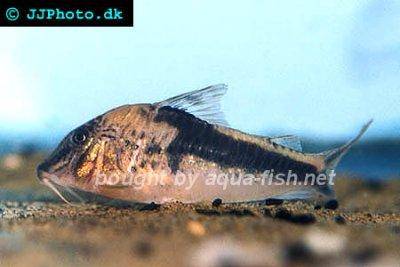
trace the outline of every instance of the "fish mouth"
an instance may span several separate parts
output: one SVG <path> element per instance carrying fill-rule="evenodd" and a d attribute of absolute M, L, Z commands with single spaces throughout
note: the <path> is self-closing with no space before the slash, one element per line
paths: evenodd
<path fill-rule="evenodd" d="M 44 185 L 48 186 L 49 183 L 55 185 L 57 184 L 53 181 L 55 177 L 56 178 L 57 178 L 56 176 L 47 172 L 43 171 L 39 172 L 41 173 L 38 173 L 37 177 L 40 183 Z"/>
<path fill-rule="evenodd" d="M 36 169 L 37 177 L 40 182 L 43 183 L 43 180 L 50 180 L 53 175 L 47 171 L 48 167 L 46 163 L 44 162 L 40 164 L 39 164 Z"/>
<path fill-rule="evenodd" d="M 50 173 L 44 169 L 46 165 L 44 162 L 37 167 L 37 177 L 39 180 L 39 182 L 47 186 L 66 203 L 70 205 L 74 205 L 73 203 L 69 201 L 66 197 L 65 198 L 57 187 L 62 187 L 60 188 L 64 189 L 76 198 L 81 202 L 83 202 L 83 199 L 69 187 L 67 186 L 61 185 L 59 181 L 60 179 L 54 174 Z"/>

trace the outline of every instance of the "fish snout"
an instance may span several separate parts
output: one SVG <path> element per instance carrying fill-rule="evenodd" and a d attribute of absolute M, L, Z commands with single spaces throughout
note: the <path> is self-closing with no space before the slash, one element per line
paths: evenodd
<path fill-rule="evenodd" d="M 46 162 L 42 162 L 44 163 L 39 164 L 36 169 L 37 177 L 38 178 L 41 183 L 43 179 L 49 179 L 51 175 L 49 172 L 49 167 L 47 163 Z"/>

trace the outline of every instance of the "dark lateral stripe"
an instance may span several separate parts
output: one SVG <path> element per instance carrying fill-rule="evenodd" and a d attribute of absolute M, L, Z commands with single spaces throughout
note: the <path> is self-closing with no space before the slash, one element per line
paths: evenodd
<path fill-rule="evenodd" d="M 177 128 L 179 131 L 176 137 L 170 144 L 166 150 L 168 154 L 169 165 L 174 174 L 178 170 L 180 161 L 184 155 L 193 154 L 205 160 L 217 163 L 223 167 L 235 167 L 240 168 L 248 172 L 258 173 L 273 169 L 275 174 L 280 173 L 286 174 L 289 169 L 298 175 L 299 180 L 304 179 L 306 173 L 317 173 L 316 168 L 312 165 L 297 161 L 284 155 L 264 149 L 258 145 L 248 142 L 240 141 L 218 131 L 210 124 L 184 111 L 175 108 L 167 107 L 163 107 L 159 109 L 155 119 L 156 122 L 165 122 Z"/>

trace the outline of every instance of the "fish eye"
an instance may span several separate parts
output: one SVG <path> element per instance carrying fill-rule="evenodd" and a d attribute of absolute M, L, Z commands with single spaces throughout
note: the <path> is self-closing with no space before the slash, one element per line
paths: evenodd
<path fill-rule="evenodd" d="M 72 137 L 72 141 L 76 144 L 82 144 L 86 141 L 88 137 L 88 133 L 87 130 L 83 129 L 79 129 L 74 133 Z"/>

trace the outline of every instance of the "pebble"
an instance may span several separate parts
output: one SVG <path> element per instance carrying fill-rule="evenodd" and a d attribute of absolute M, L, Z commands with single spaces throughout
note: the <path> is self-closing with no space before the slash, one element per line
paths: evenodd
<path fill-rule="evenodd" d="M 304 237 L 304 241 L 307 246 L 313 251 L 317 254 L 322 255 L 334 255 L 339 253 L 344 250 L 346 242 L 346 238 L 340 234 L 332 233 L 316 229 L 312 229 L 307 232 Z"/>
<path fill-rule="evenodd" d="M 346 221 L 344 217 L 340 215 L 336 215 L 334 218 L 334 220 L 337 224 L 341 224 L 342 225 L 346 224 Z"/>
<path fill-rule="evenodd" d="M 287 262 L 291 265 L 302 263 L 308 263 L 314 260 L 315 256 L 311 250 L 307 245 L 302 242 L 299 242 L 301 241 L 290 244 L 284 248 L 283 255 L 284 253 L 285 261 Z"/>
<path fill-rule="evenodd" d="M 301 224 L 311 224 L 316 222 L 316 219 L 314 215 L 309 213 L 305 213 L 307 214 L 294 215 L 292 216 L 291 221 L 291 222 Z"/>
<path fill-rule="evenodd" d="M 325 203 L 324 207 L 325 209 L 336 210 L 339 206 L 339 205 L 338 201 L 333 199 L 334 200 L 330 200 L 326 203 Z"/>
<path fill-rule="evenodd" d="M 217 198 L 213 200 L 212 205 L 214 207 L 219 207 L 222 203 L 222 199 L 218 198 Z"/>
<path fill-rule="evenodd" d="M 322 208 L 321 205 L 315 205 L 314 208 L 314 210 L 320 210 Z"/>
<path fill-rule="evenodd" d="M 187 224 L 187 229 L 192 235 L 199 236 L 203 236 L 206 232 L 206 231 L 202 224 L 196 221 L 189 221 Z"/>
<path fill-rule="evenodd" d="M 153 252 L 153 247 L 151 243 L 144 241 L 138 241 L 138 242 L 134 244 L 132 249 L 135 254 L 139 256 L 141 256 L 145 258 L 150 257 Z"/>
<path fill-rule="evenodd" d="M 275 214 L 275 218 L 283 220 L 294 223 L 301 224 L 308 224 L 315 223 L 316 221 L 316 219 L 314 215 L 310 213 L 300 214 L 294 214 L 296 215 L 291 214 L 291 212 L 286 209 L 282 208 L 281 208 L 277 210 Z"/>
<path fill-rule="evenodd" d="M 161 206 L 160 204 L 156 204 L 153 202 L 149 203 L 151 204 L 146 205 L 139 210 L 142 211 L 150 211 L 159 210 L 160 206 Z"/>
<path fill-rule="evenodd" d="M 275 218 L 286 220 L 290 220 L 291 216 L 291 214 L 288 210 L 284 208 L 281 208 L 277 210 L 275 214 Z"/>
<path fill-rule="evenodd" d="M 274 249 L 255 242 L 242 242 L 225 237 L 217 237 L 203 241 L 197 248 L 195 248 L 189 257 L 190 261 L 186 265 L 194 267 L 202 267 L 206 266 L 223 267 L 233 266 L 237 267 L 242 266 L 280 266 L 278 256 Z"/>
<path fill-rule="evenodd" d="M 23 161 L 21 156 L 17 154 L 12 154 L 8 155 L 3 158 L 2 167 L 7 170 L 15 170 L 19 169 L 22 165 L 22 161 Z"/>
<path fill-rule="evenodd" d="M 261 212 L 263 215 L 263 216 L 268 217 L 272 217 L 272 214 L 270 210 L 265 208 L 266 209 L 262 209 Z"/>

